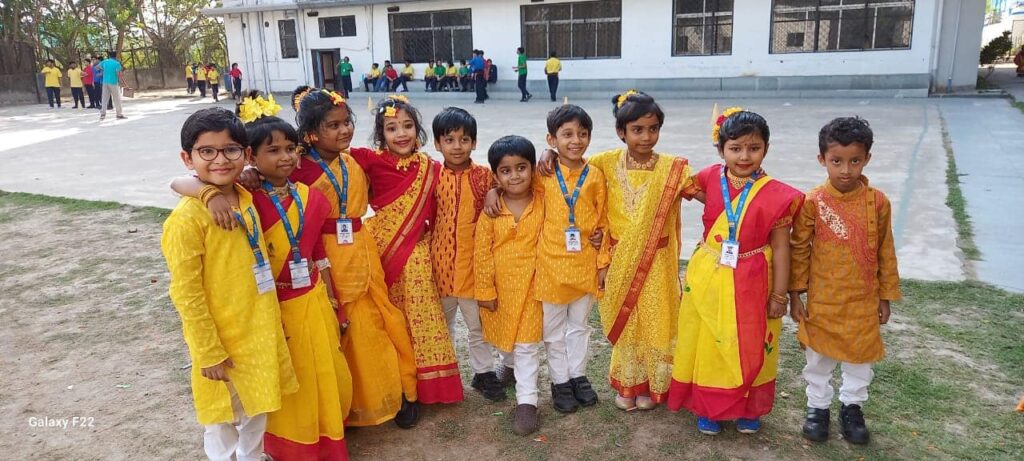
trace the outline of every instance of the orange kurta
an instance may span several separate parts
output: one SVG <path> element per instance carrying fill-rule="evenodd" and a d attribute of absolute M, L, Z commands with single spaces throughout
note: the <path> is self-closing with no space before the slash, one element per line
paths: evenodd
<path fill-rule="evenodd" d="M 871 363 L 884 357 L 884 346 L 881 339 L 878 312 L 879 300 L 899 300 L 901 296 L 893 236 L 891 230 L 891 205 L 884 193 L 869 186 L 867 178 L 862 176 L 862 186 L 851 192 L 841 193 L 828 182 L 811 190 L 807 196 L 793 229 L 790 291 L 808 291 L 807 308 L 808 318 L 799 325 L 798 336 L 801 344 L 833 359 L 853 363 Z"/>
<path fill-rule="evenodd" d="M 471 163 L 467 169 L 460 171 L 454 171 L 446 167 L 441 169 L 436 191 L 437 201 L 437 214 L 430 242 L 434 275 L 439 297 L 455 297 L 472 299 L 474 295 L 473 270 L 474 234 L 478 218 L 483 206 L 483 201 L 493 182 L 490 170 L 486 167 Z"/>
<path fill-rule="evenodd" d="M 544 204 L 542 198 L 536 195 L 517 221 L 502 199 L 502 211 L 495 219 L 482 214 L 477 225 L 474 262 L 475 288 L 476 299 L 482 301 L 497 300 L 496 312 L 481 308 L 480 313 L 484 339 L 502 351 L 511 352 L 516 343 L 539 343 L 542 337 L 543 311 L 541 303 L 534 298 L 534 279 L 536 267 L 536 249 L 544 219 Z"/>
<path fill-rule="evenodd" d="M 582 252 L 572 254 L 566 250 L 566 231 L 569 226 L 569 209 L 564 193 L 573 194 L 584 168 L 573 169 L 557 164 L 564 177 L 566 191 L 562 190 L 556 175 L 542 176 L 537 174 L 534 179 L 542 191 L 545 210 L 545 220 L 538 249 L 536 294 L 537 300 L 555 304 L 567 304 L 587 294 L 599 295 L 597 270 L 608 266 L 610 260 L 608 253 L 607 191 L 604 173 L 598 168 L 590 166 L 574 208 L 575 226 L 579 229 L 582 240 Z M 603 229 L 605 238 L 600 251 L 589 244 L 589 238 L 596 229 Z"/>

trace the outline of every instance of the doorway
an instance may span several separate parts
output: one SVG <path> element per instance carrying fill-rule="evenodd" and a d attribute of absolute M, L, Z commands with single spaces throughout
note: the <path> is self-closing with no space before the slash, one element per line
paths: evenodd
<path fill-rule="evenodd" d="M 340 79 L 337 73 L 337 66 L 340 61 L 340 49 L 331 49 L 329 50 L 311 50 L 312 56 L 313 73 L 316 87 L 333 89 L 337 90 L 340 85 Z"/>

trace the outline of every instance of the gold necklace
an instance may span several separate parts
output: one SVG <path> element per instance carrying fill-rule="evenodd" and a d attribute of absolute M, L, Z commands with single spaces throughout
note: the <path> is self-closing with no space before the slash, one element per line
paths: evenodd
<path fill-rule="evenodd" d="M 657 154 L 652 153 L 650 157 L 647 161 L 641 163 L 636 160 L 631 152 L 627 151 L 626 157 L 628 161 L 631 165 L 631 169 L 651 170 L 655 165 L 658 158 Z"/>
<path fill-rule="evenodd" d="M 732 174 L 727 174 L 730 184 L 734 188 L 739 189 L 745 186 L 749 182 L 750 178 L 737 178 L 731 175 Z"/>

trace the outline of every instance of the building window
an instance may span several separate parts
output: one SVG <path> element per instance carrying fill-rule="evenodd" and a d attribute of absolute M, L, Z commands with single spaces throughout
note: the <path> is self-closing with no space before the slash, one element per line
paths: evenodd
<path fill-rule="evenodd" d="M 731 54 L 731 50 L 733 31 L 733 0 L 674 0 L 673 45 L 673 56 L 698 55 L 724 55 Z"/>
<path fill-rule="evenodd" d="M 279 37 L 281 45 L 281 58 L 298 58 L 298 50 L 295 20 L 279 20 L 278 23 L 279 33 Z"/>
<path fill-rule="evenodd" d="M 914 0 L 773 0 L 771 53 L 786 53 L 905 49 L 910 48 L 913 26 Z"/>
<path fill-rule="evenodd" d="M 603 0 L 597 1 L 535 5 L 525 5 L 521 7 L 521 17 L 522 43 L 528 58 L 535 59 L 547 59 L 553 51 L 562 59 L 615 58 L 621 57 L 621 0 Z"/>
<path fill-rule="evenodd" d="M 347 16 L 327 17 L 318 18 L 319 28 L 319 33 L 321 38 L 338 37 L 352 37 L 356 36 L 356 24 L 354 15 Z"/>
<path fill-rule="evenodd" d="M 469 58 L 473 51 L 471 9 L 466 9 L 453 10 L 389 14 L 389 20 L 391 49 L 393 62 L 409 61 L 413 62 L 456 61 Z"/>

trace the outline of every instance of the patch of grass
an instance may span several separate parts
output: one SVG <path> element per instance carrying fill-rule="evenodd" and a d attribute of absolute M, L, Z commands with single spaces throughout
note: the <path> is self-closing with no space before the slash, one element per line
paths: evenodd
<path fill-rule="evenodd" d="M 1013 101 L 1011 104 L 1023 113 L 1024 113 L 1024 102 L 1017 101 Z"/>
<path fill-rule="evenodd" d="M 142 221 L 155 222 L 162 222 L 170 212 L 170 210 L 154 207 L 135 207 L 115 202 L 105 201 L 93 201 L 18 192 L 9 192 L 0 190 L 0 205 L 19 207 L 35 208 L 45 206 L 58 206 L 66 213 L 73 213 L 103 211 L 123 209 L 129 210 L 132 216 Z M 0 214 L 0 219 L 12 219 L 5 217 L 7 213 Z"/>
<path fill-rule="evenodd" d="M 952 211 L 957 227 L 958 238 L 957 243 L 967 260 L 980 260 L 981 253 L 974 241 L 973 225 L 966 210 L 966 201 L 961 190 L 959 176 L 948 131 L 945 127 L 945 121 L 942 120 L 943 130 L 942 128 L 943 143 L 947 158 L 946 181 L 948 189 L 946 204 Z"/>

